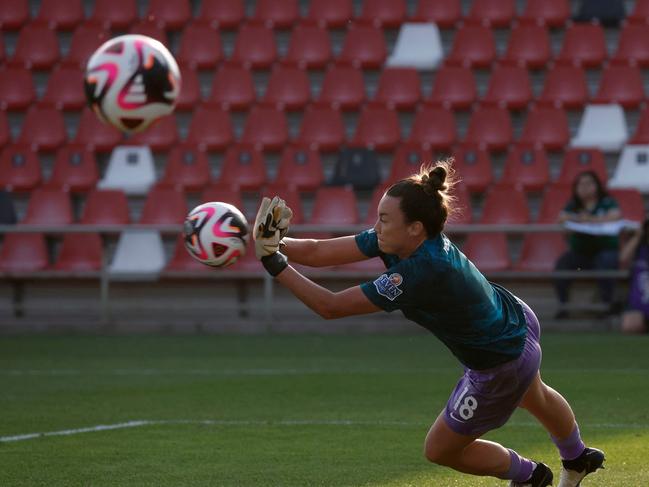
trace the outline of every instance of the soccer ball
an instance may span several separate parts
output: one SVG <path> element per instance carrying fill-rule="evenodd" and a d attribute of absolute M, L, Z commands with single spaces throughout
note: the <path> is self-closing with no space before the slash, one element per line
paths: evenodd
<path fill-rule="evenodd" d="M 181 85 L 181 78 L 178 66 L 174 58 L 161 42 L 143 35 L 124 35 L 111 39 L 100 46 L 90 58 L 87 64 L 84 81 L 86 97 L 89 105 L 101 120 L 114 126 L 124 132 L 138 132 L 147 128 L 156 120 L 172 112 L 179 94 Z"/>
<path fill-rule="evenodd" d="M 225 267 L 234 263 L 245 254 L 249 236 L 248 225 L 244 216 L 235 206 L 221 202 L 207 202 L 193 209 L 188 215 L 184 223 L 184 240 L 186 249 L 193 258 L 204 264 L 215 267 Z"/>

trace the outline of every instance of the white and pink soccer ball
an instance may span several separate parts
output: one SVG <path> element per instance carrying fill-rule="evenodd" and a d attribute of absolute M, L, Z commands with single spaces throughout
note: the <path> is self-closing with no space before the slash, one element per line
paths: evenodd
<path fill-rule="evenodd" d="M 244 216 L 235 206 L 221 202 L 209 202 L 194 208 L 187 216 L 184 225 L 184 240 L 186 249 L 193 258 L 204 264 L 215 267 L 225 267 L 234 263 L 245 254 L 249 236 L 249 230 L 247 222 Z"/>
<path fill-rule="evenodd" d="M 84 81 L 86 95 L 89 105 L 101 120 L 114 126 L 124 132 L 138 132 L 145 129 L 158 119 L 173 112 L 180 91 L 181 77 L 177 63 L 169 51 L 161 42 L 146 36 L 133 34 L 120 36 L 112 39 L 100 46 L 90 58 L 87 64 Z"/>

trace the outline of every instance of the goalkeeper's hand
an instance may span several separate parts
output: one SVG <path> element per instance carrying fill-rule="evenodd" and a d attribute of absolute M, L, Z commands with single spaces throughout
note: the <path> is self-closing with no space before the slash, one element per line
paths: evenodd
<path fill-rule="evenodd" d="M 256 217 L 253 237 L 255 241 L 255 251 L 258 259 L 271 255 L 279 250 L 279 245 L 281 240 L 287 233 L 292 215 L 292 211 L 280 197 L 276 196 L 271 200 L 266 197 L 263 198 Z"/>

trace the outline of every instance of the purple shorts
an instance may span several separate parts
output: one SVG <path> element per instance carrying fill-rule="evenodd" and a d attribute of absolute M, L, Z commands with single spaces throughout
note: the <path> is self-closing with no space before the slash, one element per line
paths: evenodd
<path fill-rule="evenodd" d="M 444 416 L 447 424 L 456 433 L 468 436 L 479 436 L 506 423 L 518 406 L 529 386 L 537 374 L 541 364 L 540 331 L 539 322 L 533 311 L 523 302 L 519 300 L 523 308 L 528 328 L 524 349 L 521 355 L 516 359 L 489 369 L 479 370 L 466 369 L 464 374 L 457 384 L 446 405 Z"/>

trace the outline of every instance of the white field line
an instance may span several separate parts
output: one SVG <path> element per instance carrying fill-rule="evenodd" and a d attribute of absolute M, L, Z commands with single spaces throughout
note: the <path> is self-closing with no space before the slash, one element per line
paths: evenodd
<path fill-rule="evenodd" d="M 136 420 L 107 425 L 99 425 L 81 428 L 46 432 L 40 432 L 7 436 L 0 436 L 0 443 L 7 443 L 54 436 L 67 436 L 85 433 L 158 425 L 182 425 L 186 424 L 229 427 L 270 426 L 278 427 L 287 426 L 359 426 L 416 427 L 424 429 L 429 426 L 424 422 L 404 421 L 373 421 L 351 420 L 268 420 L 201 420 L 179 419 L 177 420 Z M 629 423 L 582 423 L 584 428 L 597 429 L 649 429 L 649 424 Z M 530 427 L 541 428 L 541 424 L 534 422 L 514 422 L 508 423 L 508 427 Z"/>
<path fill-rule="evenodd" d="M 242 369 L 170 369 L 148 368 L 110 369 L 7 369 L 0 370 L 0 376 L 60 376 L 93 375 L 137 376 L 170 376 L 174 375 L 205 376 L 282 376 L 305 375 L 350 374 L 376 375 L 381 374 L 413 374 L 443 372 L 461 372 L 460 367 L 438 367 L 436 368 L 320 368 L 264 368 Z M 592 367 L 566 368 L 552 368 L 548 367 L 540 370 L 545 373 L 579 373 L 594 372 L 620 374 L 645 374 L 649 373 L 649 368 L 614 368 Z"/>

